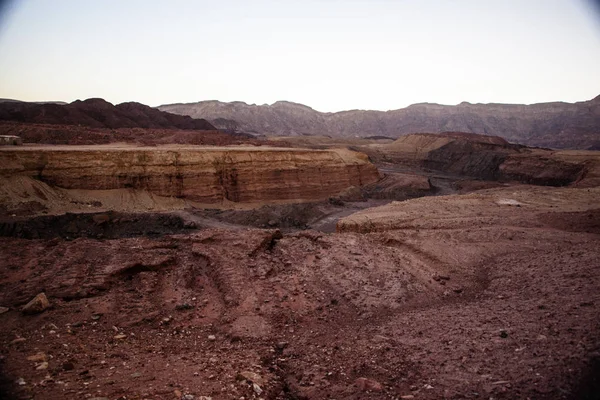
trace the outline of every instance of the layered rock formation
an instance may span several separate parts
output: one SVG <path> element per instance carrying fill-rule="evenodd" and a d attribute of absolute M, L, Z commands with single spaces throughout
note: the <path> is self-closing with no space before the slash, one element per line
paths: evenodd
<path fill-rule="evenodd" d="M 224 103 L 217 101 L 205 101 L 196 103 L 163 105 L 158 108 L 163 111 L 200 118 L 206 118 L 219 128 L 269 135 L 328 135 L 334 137 L 360 137 L 385 136 L 394 138 L 411 133 L 436 133 L 456 131 L 499 136 L 512 142 L 535 146 L 559 148 L 600 149 L 600 95 L 593 100 L 574 103 L 555 102 L 528 105 L 508 104 L 471 104 L 466 102 L 453 106 L 428 103 L 417 104 L 401 109 L 387 111 L 353 110 L 334 113 L 322 113 L 301 104 L 282 101 L 269 105 L 251 105 L 241 102 Z"/>
<path fill-rule="evenodd" d="M 589 151 L 579 151 L 579 156 L 569 156 L 565 153 L 543 149 L 528 148 L 524 146 L 511 144 L 500 137 L 457 133 L 444 133 L 440 134 L 413 134 L 404 136 L 391 143 L 379 145 L 357 146 L 377 162 L 388 163 L 411 168 L 432 170 L 454 175 L 459 175 L 487 180 L 514 181 L 539 185 L 562 186 L 577 182 L 586 177 L 590 171 L 597 169 L 600 153 Z"/>
<path fill-rule="evenodd" d="M 70 147 L 49 148 L 25 147 L 0 150 L 0 176 L 24 176 L 34 178 L 52 186 L 68 189 L 106 190 L 127 188 L 144 190 L 157 195 L 182 198 L 201 203 L 217 203 L 225 201 L 249 203 L 323 199 L 351 186 L 359 186 L 377 181 L 380 175 L 364 154 L 343 150 L 330 150 L 324 151 L 299 149 L 249 148 L 163 147 L 159 148 L 105 147 Z"/>

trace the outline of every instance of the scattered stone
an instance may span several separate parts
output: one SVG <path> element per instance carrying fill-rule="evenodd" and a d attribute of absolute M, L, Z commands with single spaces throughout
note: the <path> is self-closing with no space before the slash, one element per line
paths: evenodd
<path fill-rule="evenodd" d="M 45 294 L 46 293 L 40 293 L 36 296 L 28 303 L 21 309 L 24 314 L 35 314 L 40 313 L 44 311 L 50 307 L 50 303 Z"/>
<path fill-rule="evenodd" d="M 187 303 L 183 303 L 183 304 L 176 305 L 176 310 L 189 310 L 194 308 L 194 306 Z"/>
<path fill-rule="evenodd" d="M 174 390 L 175 397 L 176 396 L 179 400 L 182 396 L 182 392 L 181 391 L 176 389 L 177 390 Z"/>
<path fill-rule="evenodd" d="M 414 399 L 416 397 L 413 395 L 404 395 L 399 398 L 406 400 L 410 399 Z"/>
<path fill-rule="evenodd" d="M 91 317 L 92 320 L 99 320 L 101 318 L 102 314 L 98 313 L 94 314 Z"/>
<path fill-rule="evenodd" d="M 263 378 L 258 374 L 251 371 L 243 371 L 238 374 L 237 379 L 240 380 L 246 380 L 253 383 L 264 386 L 265 382 Z"/>
<path fill-rule="evenodd" d="M 124 334 L 119 334 L 114 336 L 114 339 L 119 340 L 125 339 L 128 336 Z"/>
<path fill-rule="evenodd" d="M 499 336 L 502 338 L 506 338 L 508 337 L 508 333 L 504 330 L 501 330 Z"/>
<path fill-rule="evenodd" d="M 282 351 L 288 346 L 288 342 L 278 342 L 275 347 L 276 347 L 277 350 Z"/>
<path fill-rule="evenodd" d="M 94 398 L 90 398 L 87 400 L 110 400 L 106 397 L 92 397 Z"/>
<path fill-rule="evenodd" d="M 9 308 L 7 307 L 1 307 L 0 305 L 0 314 L 3 314 L 9 311 Z"/>
<path fill-rule="evenodd" d="M 358 388 L 362 391 L 382 391 L 383 389 L 382 385 L 378 382 L 374 380 L 362 377 L 361 377 L 357 379 L 356 379 L 355 383 Z"/>
<path fill-rule="evenodd" d="M 22 337 L 14 339 L 9 343 L 12 345 L 22 343 L 26 341 L 26 339 Z"/>
<path fill-rule="evenodd" d="M 75 366 L 73 362 L 67 362 L 63 363 L 62 367 L 64 371 L 69 371 L 74 370 Z"/>
<path fill-rule="evenodd" d="M 36 362 L 40 362 L 47 361 L 47 357 L 45 353 L 41 352 L 39 352 L 35 354 L 27 357 L 28 362 L 29 361 Z"/>
<path fill-rule="evenodd" d="M 142 376 L 143 375 L 139 372 L 136 372 L 132 374 L 129 376 L 132 378 L 138 378 Z"/>
<path fill-rule="evenodd" d="M 198 400 L 212 400 L 212 397 L 208 396 L 200 396 Z"/>
<path fill-rule="evenodd" d="M 262 394 L 263 390 L 258 384 L 254 383 L 253 384 L 252 386 L 254 391 L 259 397 Z"/>
<path fill-rule="evenodd" d="M 209 335 L 208 338 L 209 341 L 214 341 L 216 340 L 216 336 L 214 335 Z"/>
<path fill-rule="evenodd" d="M 21 377 L 16 380 L 16 383 L 21 386 L 26 385 L 26 381 Z"/>
<path fill-rule="evenodd" d="M 182 396 L 182 400 L 194 400 L 195 398 L 195 396 L 191 394 L 186 394 Z"/>
<path fill-rule="evenodd" d="M 72 325 L 70 326 L 75 328 L 83 326 L 84 323 L 80 321 L 76 322 L 72 324 L 70 324 Z"/>
<path fill-rule="evenodd" d="M 37 365 L 36 370 L 43 370 L 48 369 L 49 364 L 48 363 L 47 361 L 44 361 Z"/>
<path fill-rule="evenodd" d="M 425 384 L 424 387 L 426 390 L 432 390 L 433 388 L 433 386 L 429 384 Z"/>

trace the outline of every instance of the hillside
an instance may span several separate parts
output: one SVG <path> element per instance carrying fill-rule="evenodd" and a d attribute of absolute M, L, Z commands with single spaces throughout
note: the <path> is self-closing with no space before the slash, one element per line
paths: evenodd
<path fill-rule="evenodd" d="M 508 141 L 533 146 L 559 148 L 600 149 L 600 96 L 589 101 L 570 103 L 558 102 L 527 105 L 503 104 L 472 104 L 464 102 L 454 106 L 427 103 L 415 104 L 402 109 L 387 111 L 354 110 L 331 113 L 322 113 L 304 105 L 281 101 L 268 105 L 251 105 L 241 102 L 224 103 L 217 101 L 205 101 L 196 103 L 163 105 L 157 109 L 177 114 L 206 118 L 218 128 L 261 134 L 283 136 L 316 135 L 326 135 L 334 137 L 354 137 L 385 136 L 394 138 L 411 133 L 439 133 L 449 131 L 475 133 L 502 137 Z"/>
<path fill-rule="evenodd" d="M 164 112 L 142 104 L 133 102 L 123 103 L 116 106 L 102 99 L 93 98 L 82 101 L 78 100 L 68 104 L 44 103 L 35 103 L 12 101 L 0 102 L 0 121 L 10 121 L 26 123 L 71 125 L 113 129 L 124 128 L 180 129 L 191 130 L 215 130 L 215 127 L 205 120 Z"/>

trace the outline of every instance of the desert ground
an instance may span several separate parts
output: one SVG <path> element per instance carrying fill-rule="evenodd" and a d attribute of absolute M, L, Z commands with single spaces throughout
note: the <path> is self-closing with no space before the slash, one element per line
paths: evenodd
<path fill-rule="evenodd" d="M 2 397 L 20 399 L 594 399 L 600 394 L 600 153 L 595 151 L 561 151 L 513 145 L 499 138 L 468 134 L 408 135 L 397 140 L 379 139 L 279 138 L 273 141 L 164 130 L 145 136 L 135 129 L 107 130 L 64 128 L 69 143 L 38 139 L 59 128 L 40 125 L 8 126 L 38 144 L 0 148 L 0 337 Z"/>

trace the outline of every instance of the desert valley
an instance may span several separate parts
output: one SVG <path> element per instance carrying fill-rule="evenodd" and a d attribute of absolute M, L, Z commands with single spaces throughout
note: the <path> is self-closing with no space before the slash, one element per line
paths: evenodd
<path fill-rule="evenodd" d="M 138 103 L 112 104 L 97 98 L 65 104 L 0 101 L 0 221 L 1 391 L 9 399 L 67 399 L 576 399 L 597 398 L 600 352 L 600 96 L 588 102 L 524 106 L 472 105 L 447 106 L 419 105 L 387 113 L 357 111 L 322 115 L 301 105 L 248 106 L 244 103 L 149 107 Z"/>

